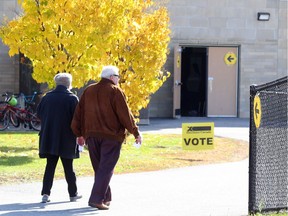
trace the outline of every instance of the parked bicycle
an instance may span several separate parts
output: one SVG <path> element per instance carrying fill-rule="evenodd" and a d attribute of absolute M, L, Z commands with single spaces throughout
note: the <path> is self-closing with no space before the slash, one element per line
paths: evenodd
<path fill-rule="evenodd" d="M 10 94 L 6 92 L 6 93 L 2 95 L 5 99 L 4 101 L 0 102 L 0 131 L 2 131 L 6 129 L 9 125 L 10 123 L 15 127 L 19 127 L 22 123 L 25 129 L 28 125 L 28 127 L 37 131 L 40 131 L 41 127 L 41 123 L 39 118 L 37 117 L 36 112 L 33 111 L 32 107 L 23 108 L 16 106 L 17 104 L 17 100 L 14 94 Z"/>
<path fill-rule="evenodd" d="M 19 101 L 23 101 L 22 108 L 28 109 L 30 106 L 36 113 L 36 100 L 38 95 L 42 95 L 44 93 L 40 92 L 34 91 L 32 95 L 26 95 L 22 93 L 21 93 L 17 95 L 14 95 L 18 97 Z"/>

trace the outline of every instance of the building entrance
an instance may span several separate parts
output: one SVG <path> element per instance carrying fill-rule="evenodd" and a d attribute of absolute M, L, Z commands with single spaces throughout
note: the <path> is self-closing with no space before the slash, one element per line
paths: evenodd
<path fill-rule="evenodd" d="M 188 47 L 177 45 L 174 49 L 174 79 L 173 114 L 174 118 L 178 118 L 182 116 L 215 117 L 237 117 L 237 93 L 238 63 L 238 47 Z"/>
<path fill-rule="evenodd" d="M 182 49 L 182 54 L 181 79 L 182 83 L 181 90 L 181 116 L 199 116 L 201 117 L 206 116 L 206 112 L 207 84 L 206 79 L 207 81 L 207 61 L 206 48 L 199 48 L 186 47 Z"/>

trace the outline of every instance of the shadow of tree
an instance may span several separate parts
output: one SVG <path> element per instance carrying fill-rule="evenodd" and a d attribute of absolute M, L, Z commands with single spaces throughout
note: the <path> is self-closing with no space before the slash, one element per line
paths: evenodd
<path fill-rule="evenodd" d="M 17 215 L 21 216 L 42 215 L 50 215 L 48 216 L 57 215 L 94 215 L 99 214 L 99 211 L 90 207 L 79 208 L 63 209 L 65 210 L 60 209 L 50 210 L 45 209 L 46 206 L 51 205 L 59 205 L 67 203 L 65 202 L 56 202 L 52 203 L 17 203 L 0 205 L 0 214 L 8 216 L 9 215 L 17 216 Z M 7 213 L 1 213 L 1 211 L 5 211 Z M 56 208 L 58 207 L 53 207 Z"/>
<path fill-rule="evenodd" d="M 34 159 L 33 157 L 25 156 L 1 156 L 0 165 L 1 166 L 14 166 L 26 164 L 31 163 Z"/>
<path fill-rule="evenodd" d="M 14 166 L 26 164 L 30 163 L 35 159 L 31 153 L 33 151 L 38 151 L 38 148 L 36 147 L 32 147 L 26 148 L 28 147 L 7 146 L 0 146 L 0 153 L 1 158 L 0 162 L 0 166 Z"/>
<path fill-rule="evenodd" d="M 32 150 L 38 150 L 38 148 L 36 147 L 30 148 L 10 146 L 0 146 L 0 152 L 8 152 L 6 153 L 10 152 L 17 153 L 22 152 L 20 153 L 25 152 L 30 152 Z"/>

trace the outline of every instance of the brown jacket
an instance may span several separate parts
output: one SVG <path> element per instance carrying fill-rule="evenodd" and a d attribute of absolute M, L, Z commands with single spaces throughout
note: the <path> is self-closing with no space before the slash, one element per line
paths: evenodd
<path fill-rule="evenodd" d="M 83 136 L 86 140 L 89 137 L 95 137 L 116 140 L 120 142 L 124 141 L 126 134 L 126 128 L 136 138 L 139 134 L 138 128 L 136 124 L 133 116 L 127 104 L 125 95 L 121 89 L 108 79 L 102 78 L 99 83 L 93 84 L 86 88 L 76 108 L 71 125 L 72 130 L 77 137 Z"/>

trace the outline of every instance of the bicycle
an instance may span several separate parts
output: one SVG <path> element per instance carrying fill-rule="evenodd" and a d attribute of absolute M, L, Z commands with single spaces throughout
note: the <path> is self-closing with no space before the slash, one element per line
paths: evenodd
<path fill-rule="evenodd" d="M 22 108 L 28 109 L 30 106 L 36 113 L 36 104 L 35 102 L 36 96 L 44 94 L 41 92 L 34 91 L 32 95 L 26 95 L 22 93 L 20 93 L 16 95 L 19 99 L 21 105 L 22 105 Z M 23 102 L 22 103 L 24 103 L 24 104 L 21 104 L 21 102 L 23 100 Z"/>
<path fill-rule="evenodd" d="M 40 131 L 41 127 L 41 123 L 35 112 L 30 108 L 28 107 L 27 109 L 18 107 L 15 104 L 15 98 L 14 94 L 10 95 L 7 92 L 1 96 L 5 96 L 5 100 L 4 101 L 0 103 L 0 131 L 4 130 L 8 127 L 10 123 L 16 128 L 23 124 L 26 129 L 28 125 L 30 129 L 33 129 L 37 131 Z"/>

